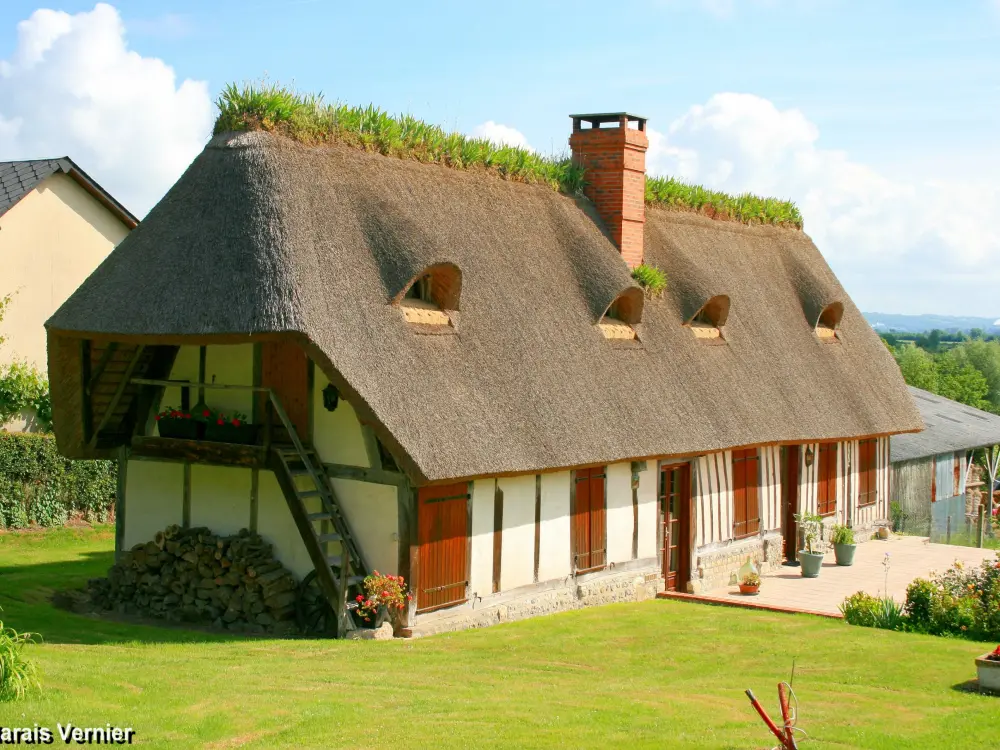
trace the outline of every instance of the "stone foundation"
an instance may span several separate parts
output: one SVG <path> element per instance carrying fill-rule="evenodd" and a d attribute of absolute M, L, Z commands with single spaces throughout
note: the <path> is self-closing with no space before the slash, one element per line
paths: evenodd
<path fill-rule="evenodd" d="M 635 562 L 644 565 L 633 565 L 622 571 L 623 566 L 614 569 L 521 588 L 444 610 L 418 615 L 410 632 L 413 637 L 487 626 L 591 606 L 620 602 L 635 602 L 653 598 L 664 589 L 664 582 L 656 560 Z"/>
<path fill-rule="evenodd" d="M 739 568 L 750 558 L 763 573 L 781 566 L 783 557 L 782 548 L 782 538 L 779 532 L 769 532 L 764 535 L 701 548 L 696 553 L 696 564 L 689 587 L 690 593 L 702 593 L 736 584 L 734 579 Z"/>

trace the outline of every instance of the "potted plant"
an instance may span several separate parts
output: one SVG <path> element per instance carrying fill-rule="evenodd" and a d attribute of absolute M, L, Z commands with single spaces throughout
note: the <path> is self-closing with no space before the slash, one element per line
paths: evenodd
<path fill-rule="evenodd" d="M 206 424 L 204 439 L 210 441 L 240 444 L 253 444 L 256 440 L 257 426 L 247 422 L 247 416 L 239 412 L 227 413 L 210 411 Z"/>
<path fill-rule="evenodd" d="M 802 577 L 814 578 L 819 575 L 824 557 L 824 553 L 814 551 L 814 543 L 818 540 L 822 526 L 822 518 L 816 514 L 806 513 L 801 513 L 794 516 L 797 523 L 802 530 L 805 542 L 805 549 L 799 550 Z"/>
<path fill-rule="evenodd" d="M 836 562 L 838 566 L 852 566 L 857 546 L 853 529 L 845 525 L 838 524 L 833 527 L 831 541 L 834 547 Z"/>
<path fill-rule="evenodd" d="M 392 621 L 395 627 L 401 614 L 412 596 L 407 590 L 404 577 L 382 574 L 376 570 L 365 578 L 363 583 L 364 593 L 356 595 L 355 602 L 349 605 L 358 626 L 368 628 L 377 628 L 386 622 Z"/>
<path fill-rule="evenodd" d="M 739 583 L 739 589 L 741 594 L 746 595 L 755 595 L 758 593 L 761 582 L 761 578 L 759 574 L 752 571 L 744 576 Z"/>
<path fill-rule="evenodd" d="M 168 407 L 156 415 L 155 418 L 160 436 L 164 438 L 170 438 L 194 440 L 199 438 L 200 422 L 193 417 L 191 412 Z"/>
<path fill-rule="evenodd" d="M 981 690 L 1000 694 L 1000 645 L 995 650 L 976 659 L 977 673 L 979 685 Z"/>

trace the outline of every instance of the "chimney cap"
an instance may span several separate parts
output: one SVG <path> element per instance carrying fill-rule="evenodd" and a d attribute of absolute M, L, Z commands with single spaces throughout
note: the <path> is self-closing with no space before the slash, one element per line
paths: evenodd
<path fill-rule="evenodd" d="M 625 112 L 607 113 L 573 114 L 569 115 L 573 121 L 573 130 L 582 130 L 581 123 L 586 122 L 590 124 L 592 128 L 600 128 L 601 124 L 614 122 L 619 123 L 624 119 L 627 122 L 637 122 L 639 131 L 644 131 L 646 122 L 648 118 L 641 116 Z"/>

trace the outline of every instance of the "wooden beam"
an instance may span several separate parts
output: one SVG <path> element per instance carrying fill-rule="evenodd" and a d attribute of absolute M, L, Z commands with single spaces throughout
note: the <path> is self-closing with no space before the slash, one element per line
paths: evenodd
<path fill-rule="evenodd" d="M 383 467 L 380 453 L 378 448 L 377 439 L 371 426 L 366 424 L 362 424 L 361 428 L 364 445 L 370 468 L 381 470 Z"/>
<path fill-rule="evenodd" d="M 492 593 L 498 593 L 501 589 L 503 522 L 503 505 L 504 497 L 497 481 L 495 486 L 494 499 L 493 549 L 492 586 Z"/>
<path fill-rule="evenodd" d="M 90 447 L 93 449 L 96 445 L 101 431 L 106 425 L 119 402 L 125 390 L 130 383 L 131 377 L 141 357 L 145 350 L 145 346 L 138 346 L 132 358 L 101 420 L 90 439 Z"/>
<path fill-rule="evenodd" d="M 168 461 L 195 463 L 202 463 L 225 466 L 262 467 L 266 465 L 266 452 L 261 446 L 156 437 L 134 436 L 131 442 L 132 454 L 137 457 Z"/>
<path fill-rule="evenodd" d="M 192 468 L 190 462 L 185 462 L 183 466 L 182 510 L 182 526 L 186 529 L 191 528 L 191 508 L 192 486 Z"/>
<path fill-rule="evenodd" d="M 541 475 L 536 473 L 535 480 L 535 497 L 534 530 L 534 558 L 533 579 L 536 584 L 539 579 L 540 551 L 540 531 L 541 509 Z"/>
<path fill-rule="evenodd" d="M 404 477 L 404 481 L 397 485 L 397 575 L 402 576 L 407 587 L 413 591 L 417 590 L 411 578 L 411 545 L 414 541 L 415 525 L 415 519 L 412 514 L 411 501 L 411 488 Z M 408 623 L 410 615 L 411 606 L 405 614 Z"/>
<path fill-rule="evenodd" d="M 419 604 L 420 563 L 419 550 L 419 535 L 420 531 L 419 524 L 418 491 L 416 487 L 407 487 L 407 494 L 406 503 L 408 508 L 410 521 L 409 546 L 409 555 L 410 589 L 413 595 L 407 611 L 407 621 L 411 627 L 415 621 L 417 608 Z"/>
<path fill-rule="evenodd" d="M 256 533 L 258 529 L 259 509 L 259 469 L 255 466 L 251 471 L 250 515 L 249 524 L 249 529 L 252 533 Z"/>
<path fill-rule="evenodd" d="M 129 452 L 125 445 L 118 448 L 117 463 L 117 474 L 115 508 L 115 561 L 119 560 L 124 550 L 126 511 L 126 499 L 127 471 Z"/>
<path fill-rule="evenodd" d="M 330 477 L 342 479 L 348 479 L 372 483 L 399 486 L 407 481 L 406 476 L 400 473 L 386 471 L 379 469 L 373 469 L 333 463 L 326 463 L 322 465 Z"/>
<path fill-rule="evenodd" d="M 92 393 L 94 387 L 99 380 L 112 356 L 113 356 L 118 347 L 118 342 L 110 342 L 102 354 L 101 357 L 89 378 L 86 384 L 87 394 Z"/>

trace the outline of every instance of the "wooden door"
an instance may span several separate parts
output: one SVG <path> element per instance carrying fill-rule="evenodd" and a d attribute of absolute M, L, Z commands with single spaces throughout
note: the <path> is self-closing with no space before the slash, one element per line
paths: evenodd
<path fill-rule="evenodd" d="M 605 490 L 606 466 L 576 470 L 573 500 L 572 519 L 573 562 L 575 572 L 584 572 L 602 569 L 606 566 L 606 515 Z"/>
<path fill-rule="evenodd" d="M 309 372 L 309 360 L 304 350 L 294 342 L 264 342 L 261 346 L 261 385 L 272 389 L 295 427 L 300 439 L 308 440 L 310 423 Z"/>
<path fill-rule="evenodd" d="M 795 516 L 798 512 L 800 446 L 796 445 L 783 446 L 781 451 L 783 526 L 783 538 L 784 556 L 786 561 L 795 561 L 797 556 L 798 532 Z"/>
<path fill-rule="evenodd" d="M 663 574 L 667 591 L 685 591 L 690 577 L 690 502 L 690 465 L 685 463 L 661 467 L 659 487 L 659 505 L 662 528 L 662 545 L 660 551 Z"/>
<path fill-rule="evenodd" d="M 418 613 L 465 602 L 468 596 L 467 590 L 469 577 L 469 487 L 466 482 L 452 485 L 422 488 L 418 489 L 418 545 L 417 598 L 416 605 Z"/>

